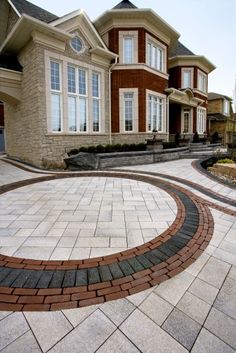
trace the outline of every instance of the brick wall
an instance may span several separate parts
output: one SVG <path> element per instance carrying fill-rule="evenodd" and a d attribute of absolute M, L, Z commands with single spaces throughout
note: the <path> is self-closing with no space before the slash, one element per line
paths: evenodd
<path fill-rule="evenodd" d="M 139 88 L 139 132 L 146 132 L 146 89 L 154 91 L 165 95 L 165 90 L 168 86 L 168 80 L 144 70 L 115 70 L 112 74 L 112 88 L 111 92 L 112 106 L 112 133 L 119 133 L 119 88 Z"/>

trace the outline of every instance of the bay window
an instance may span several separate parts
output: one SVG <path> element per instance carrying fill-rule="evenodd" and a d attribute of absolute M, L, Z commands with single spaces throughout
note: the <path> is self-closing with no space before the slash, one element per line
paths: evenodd
<path fill-rule="evenodd" d="M 123 41 L 123 63 L 126 64 L 132 64 L 133 62 L 133 52 L 134 50 L 133 37 L 129 36 L 124 36 Z"/>
<path fill-rule="evenodd" d="M 191 68 L 182 68 L 182 81 L 181 88 L 193 88 L 193 69 Z"/>
<path fill-rule="evenodd" d="M 201 71 L 198 71 L 198 89 L 203 92 L 206 93 L 207 93 L 207 75 Z"/>
<path fill-rule="evenodd" d="M 100 74 L 98 73 L 93 72 L 92 77 L 92 100 L 93 120 L 93 132 L 99 132 L 100 130 L 100 98 L 101 100 L 100 93 Z"/>

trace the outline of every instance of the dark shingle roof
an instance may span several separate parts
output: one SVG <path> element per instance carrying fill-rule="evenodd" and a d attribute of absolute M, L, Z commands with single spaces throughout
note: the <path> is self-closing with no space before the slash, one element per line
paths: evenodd
<path fill-rule="evenodd" d="M 58 18 L 57 16 L 33 4 L 25 0 L 11 0 L 11 1 L 17 10 L 20 14 L 24 14 L 23 13 L 30 16 L 42 21 L 48 23 Z"/>
<path fill-rule="evenodd" d="M 232 99 L 230 97 L 220 94 L 212 92 L 209 92 L 208 95 L 208 100 L 222 99 L 226 99 L 231 101 Z"/>
<path fill-rule="evenodd" d="M 17 57 L 12 55 L 8 55 L 2 54 L 0 56 L 0 67 L 3 68 L 16 71 L 22 71 L 22 67 L 18 61 Z"/>
<path fill-rule="evenodd" d="M 133 9 L 138 8 L 128 0 L 124 0 L 122 1 L 114 7 L 112 8 L 115 9 Z"/>
<path fill-rule="evenodd" d="M 178 41 L 174 47 L 172 48 L 171 49 L 169 55 L 171 57 L 183 55 L 196 55 L 186 47 L 180 42 Z"/>

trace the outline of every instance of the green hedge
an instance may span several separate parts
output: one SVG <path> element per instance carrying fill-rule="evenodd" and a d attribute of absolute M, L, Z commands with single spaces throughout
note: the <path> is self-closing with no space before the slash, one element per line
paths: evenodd
<path fill-rule="evenodd" d="M 69 156 L 77 154 L 80 152 L 95 153 L 106 153 L 119 152 L 138 151 L 145 151 L 146 149 L 146 143 L 141 143 L 137 144 L 122 144 L 124 145 L 119 144 L 115 144 L 111 145 L 112 144 L 102 145 L 84 147 L 80 147 L 79 149 L 73 149 L 68 152 Z"/>

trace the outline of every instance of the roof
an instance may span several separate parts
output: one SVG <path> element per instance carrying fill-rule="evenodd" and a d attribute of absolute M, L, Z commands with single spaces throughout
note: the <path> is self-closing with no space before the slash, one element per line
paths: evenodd
<path fill-rule="evenodd" d="M 207 114 L 208 118 L 208 119 L 213 120 L 219 121 L 223 121 L 227 120 L 227 116 L 224 115 L 220 113 L 214 113 L 212 114 Z"/>
<path fill-rule="evenodd" d="M 21 72 L 22 71 L 22 67 L 18 61 L 17 57 L 12 55 L 7 55 L 1 54 L 0 57 L 0 67 L 3 68 L 10 70 L 17 71 Z"/>
<path fill-rule="evenodd" d="M 114 7 L 112 8 L 115 9 L 133 9 L 138 8 L 135 5 L 128 0 L 124 0 L 122 1 Z"/>
<path fill-rule="evenodd" d="M 208 93 L 208 100 L 224 99 L 226 99 L 230 101 L 231 101 L 233 100 L 229 97 L 225 95 L 220 94 L 212 92 Z"/>
<path fill-rule="evenodd" d="M 191 51 L 179 41 L 177 41 L 176 45 L 170 49 L 170 51 L 169 56 L 171 57 L 183 55 L 196 55 Z"/>
<path fill-rule="evenodd" d="M 23 13 L 42 21 L 48 23 L 58 18 L 59 17 L 55 15 L 31 3 L 26 0 L 11 0 L 11 2 L 19 13 L 22 15 Z"/>

